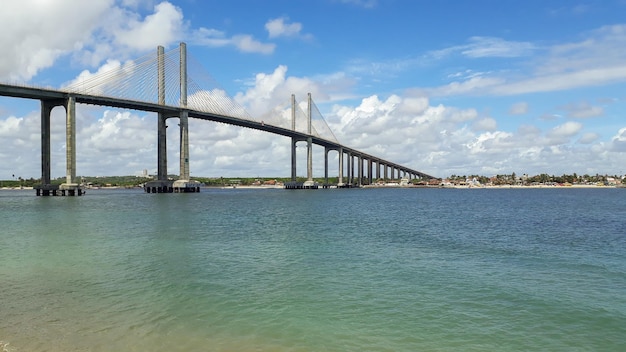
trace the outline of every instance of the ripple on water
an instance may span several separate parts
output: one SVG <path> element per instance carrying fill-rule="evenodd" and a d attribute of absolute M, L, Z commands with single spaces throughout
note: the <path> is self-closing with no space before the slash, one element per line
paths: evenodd
<path fill-rule="evenodd" d="M 624 345 L 626 313 L 626 263 L 622 222 L 606 217 L 606 209 L 618 209 L 622 199 L 606 193 L 564 197 L 557 192 L 412 190 L 341 190 L 309 192 L 207 190 L 201 194 L 168 196 L 118 192 L 92 194 L 78 199 L 47 199 L 28 197 L 11 200 L 15 211 L 0 213 L 3 226 L 10 232 L 0 232 L 0 300 L 3 319 L 0 323 L 0 351 L 169 351 L 174 350 L 265 351 L 436 351 L 617 350 Z M 571 210 L 557 219 L 546 210 L 559 207 Z M 584 221 L 567 215 L 585 212 Z M 24 220 L 41 214 L 39 223 Z M 58 221 L 75 217 L 79 222 Z"/>

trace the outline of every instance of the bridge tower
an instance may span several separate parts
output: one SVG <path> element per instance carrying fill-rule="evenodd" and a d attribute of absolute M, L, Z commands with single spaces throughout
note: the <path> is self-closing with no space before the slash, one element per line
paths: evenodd
<path fill-rule="evenodd" d="M 291 181 L 285 185 L 287 189 L 316 189 L 320 186 L 313 180 L 312 169 L 312 146 L 313 142 L 312 127 L 312 102 L 311 93 L 308 93 L 307 124 L 307 138 L 299 137 L 291 137 Z M 296 144 L 300 141 L 307 141 L 307 180 L 302 183 L 297 182 L 296 166 L 297 162 L 296 153 Z M 296 131 L 296 104 L 295 95 L 292 94 L 291 99 L 292 131 Z"/>
<path fill-rule="evenodd" d="M 189 129 L 188 125 L 189 111 L 187 108 L 187 57 L 186 44 L 181 42 L 179 47 L 180 55 L 179 87 L 180 91 L 180 96 L 179 105 L 181 110 L 178 116 L 179 120 L 179 162 L 180 168 L 178 180 L 172 181 L 168 179 L 167 170 L 167 146 L 166 120 L 171 117 L 165 110 L 158 112 L 157 141 L 157 180 L 146 183 L 144 190 L 148 193 L 180 193 L 199 192 L 200 188 L 200 183 L 196 181 L 190 180 L 189 155 Z M 165 75 L 164 48 L 160 45 L 157 49 L 158 91 L 158 104 L 165 106 Z"/>
<path fill-rule="evenodd" d="M 304 182 L 303 187 L 306 188 L 316 188 L 318 187 L 313 179 L 312 170 L 313 169 L 312 164 L 312 102 L 311 93 L 308 93 L 307 96 L 308 105 L 307 112 L 307 132 L 308 136 L 307 141 L 307 181 Z"/>

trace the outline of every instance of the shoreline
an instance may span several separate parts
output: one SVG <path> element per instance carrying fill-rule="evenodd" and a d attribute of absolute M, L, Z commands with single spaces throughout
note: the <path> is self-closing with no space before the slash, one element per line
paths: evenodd
<path fill-rule="evenodd" d="M 503 185 L 496 186 L 490 185 L 472 186 L 462 185 L 439 186 L 419 185 L 365 185 L 360 188 L 414 188 L 437 189 L 603 189 L 626 188 L 626 185 L 610 185 L 606 186 L 592 185 L 570 185 L 566 186 L 558 185 L 529 185 L 525 186 Z M 223 186 L 202 186 L 203 189 L 285 189 L 285 187 L 275 185 L 269 186 L 250 186 L 240 185 L 235 187 Z M 141 189 L 141 187 L 112 186 L 112 187 L 85 188 L 85 190 L 93 191 L 119 189 Z M 0 187 L 0 191 L 15 191 L 34 190 L 34 187 Z"/>

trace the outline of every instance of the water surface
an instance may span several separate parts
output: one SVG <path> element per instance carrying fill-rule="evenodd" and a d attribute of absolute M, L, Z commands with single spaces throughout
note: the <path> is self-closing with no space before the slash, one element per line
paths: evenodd
<path fill-rule="evenodd" d="M 81 197 L 34 197 L 34 191 L 0 191 L 0 351 L 292 351 L 626 351 L 626 190 L 620 189 L 371 189 L 290 191 L 286 190 L 204 189 L 198 194 L 145 194 L 138 190 L 98 190 Z"/>

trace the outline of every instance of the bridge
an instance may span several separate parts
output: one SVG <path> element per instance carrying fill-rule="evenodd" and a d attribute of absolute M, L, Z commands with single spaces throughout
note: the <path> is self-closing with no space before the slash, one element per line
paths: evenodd
<path fill-rule="evenodd" d="M 290 108 L 278 107 L 260 118 L 254 119 L 240 106 L 219 89 L 205 90 L 189 77 L 186 45 L 182 42 L 179 47 L 166 53 L 163 47 L 159 46 L 156 54 L 147 55 L 117 69 L 99 73 L 59 89 L 0 83 L 0 96 L 41 100 L 41 185 L 35 187 L 37 195 L 82 195 L 83 191 L 76 178 L 76 118 L 75 107 L 77 103 L 152 112 L 157 114 L 157 179 L 146 184 L 144 188 L 147 193 L 198 192 L 201 186 L 198 182 L 190 179 L 189 131 L 188 118 L 218 122 L 267 132 L 291 138 L 291 182 L 286 184 L 285 188 L 319 188 L 313 177 L 312 144 L 324 147 L 324 187 L 328 187 L 328 156 L 330 151 L 338 151 L 339 158 L 337 187 L 358 187 L 366 183 L 371 184 L 376 172 L 376 179 L 385 178 L 428 179 L 435 178 L 421 172 L 354 149 L 339 143 L 314 104 L 310 92 L 307 97 L 307 112 L 302 111 L 293 94 L 290 100 Z M 64 107 L 66 112 L 66 181 L 60 185 L 51 184 L 51 121 L 50 116 L 52 109 L 58 106 Z M 166 120 L 173 117 L 179 118 L 180 144 L 179 162 L 180 170 L 179 180 L 169 180 L 167 170 L 167 155 Z M 296 143 L 307 142 L 307 181 L 296 182 Z"/>

